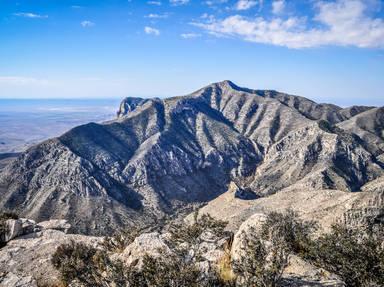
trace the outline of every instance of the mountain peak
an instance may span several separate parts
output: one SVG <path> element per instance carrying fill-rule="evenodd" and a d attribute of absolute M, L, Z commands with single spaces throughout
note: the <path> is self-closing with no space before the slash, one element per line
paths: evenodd
<path fill-rule="evenodd" d="M 217 83 L 216 84 L 222 87 L 230 88 L 234 90 L 240 91 L 243 89 L 237 85 L 233 82 L 229 80 L 225 80 Z"/>

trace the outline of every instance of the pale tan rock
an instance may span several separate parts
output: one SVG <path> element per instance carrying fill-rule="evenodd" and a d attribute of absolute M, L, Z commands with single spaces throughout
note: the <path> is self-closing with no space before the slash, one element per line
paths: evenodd
<path fill-rule="evenodd" d="M 72 242 L 82 242 L 91 246 L 98 247 L 103 238 L 80 235 L 66 234 L 57 230 L 48 229 L 39 232 L 33 233 L 19 237 L 8 242 L 6 246 L 0 249 L 0 273 L 8 274 L 9 273 L 17 274 L 19 277 L 24 278 L 30 276 L 35 280 L 49 285 L 58 283 L 59 274 L 56 269 L 52 266 L 51 261 L 52 256 L 55 252 L 58 246 Z M 10 285 L 9 287 L 18 286 L 16 285 Z"/>
<path fill-rule="evenodd" d="M 115 257 L 119 259 L 126 265 L 131 266 L 131 265 L 140 267 L 142 263 L 142 259 L 146 254 L 155 257 L 159 256 L 162 254 L 170 254 L 171 251 L 165 242 L 160 234 L 156 232 L 151 233 L 146 233 L 139 236 L 129 245 L 125 249 L 122 253 Z"/>

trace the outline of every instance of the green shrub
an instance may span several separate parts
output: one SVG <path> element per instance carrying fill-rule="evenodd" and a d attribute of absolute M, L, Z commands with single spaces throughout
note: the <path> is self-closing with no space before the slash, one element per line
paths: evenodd
<path fill-rule="evenodd" d="M 263 239 L 272 241 L 272 243 L 277 240 L 278 241 L 284 241 L 279 244 L 286 244 L 286 249 L 292 253 L 299 254 L 305 253 L 312 244 L 311 235 L 317 230 L 317 226 L 315 222 L 311 221 L 304 221 L 299 218 L 297 214 L 291 210 L 286 211 L 288 212 L 282 213 L 272 212 L 268 214 L 266 221 L 263 225 L 261 235 Z"/>
<path fill-rule="evenodd" d="M 289 254 L 294 253 L 300 254 L 306 252 L 311 244 L 311 233 L 316 229 L 316 225 L 312 222 L 303 221 L 298 218 L 297 214 L 290 210 L 285 213 L 279 213 L 273 212 L 268 214 L 266 220 L 263 224 L 260 232 L 252 228 L 246 233 L 242 234 L 242 245 L 243 249 L 239 259 L 233 262 L 233 269 L 238 278 L 237 281 L 242 286 L 250 286 L 255 287 L 262 286 L 271 287 L 278 286 L 281 282 L 283 272 L 288 262 L 288 258 Z"/>
<path fill-rule="evenodd" d="M 140 230 L 135 228 L 130 229 L 129 231 L 125 230 L 118 232 L 114 235 L 109 237 L 105 237 L 103 241 L 103 247 L 109 251 L 114 252 L 121 252 L 129 245 L 133 242 L 136 237 L 140 235 Z"/>
<path fill-rule="evenodd" d="M 225 229 L 227 222 L 215 219 L 208 214 L 204 214 L 199 219 L 196 212 L 195 214 L 194 219 L 194 224 L 175 224 L 171 225 L 169 231 L 171 235 L 172 242 L 176 244 L 181 243 L 185 243 L 194 244 L 199 243 L 200 236 L 206 231 L 212 232 L 216 237 L 223 237 L 225 234 Z"/>
<path fill-rule="evenodd" d="M 235 273 L 238 277 L 238 282 L 240 286 L 251 287 L 256 287 L 260 286 L 271 287 L 277 286 L 281 279 L 283 271 L 287 264 L 289 255 L 284 245 L 279 244 L 276 241 L 273 246 L 268 247 L 265 241 L 258 236 L 256 231 L 251 228 L 249 233 L 252 235 L 244 234 L 242 245 L 244 249 L 240 259 L 233 262 L 233 268 Z"/>
<path fill-rule="evenodd" d="M 384 251 L 382 239 L 372 235 L 353 230 L 341 225 L 334 225 L 330 233 L 321 236 L 313 242 L 312 246 L 308 251 L 306 258 L 312 260 L 317 265 L 340 276 L 345 283 L 350 287 L 367 286 L 384 286 Z"/>
<path fill-rule="evenodd" d="M 108 286 L 112 282 L 120 284 L 119 287 L 124 282 L 123 269 L 120 262 L 111 262 L 105 251 L 94 248 L 82 243 L 71 242 L 71 243 L 62 245 L 58 247 L 52 258 L 52 264 L 60 271 L 62 282 L 67 285 L 74 281 L 86 286 Z"/>
<path fill-rule="evenodd" d="M 135 238 L 134 233 L 118 235 L 103 242 L 103 250 L 93 248 L 81 243 L 74 243 L 66 244 L 59 247 L 53 256 L 52 262 L 56 269 L 58 269 L 61 275 L 62 282 L 68 286 L 71 282 L 76 282 L 86 287 L 95 286 L 118 286 L 169 287 L 205 286 L 210 287 L 230 287 L 229 282 L 223 282 L 215 268 L 210 268 L 208 272 L 203 274 L 198 265 L 200 257 L 196 252 L 193 257 L 187 252 L 198 246 L 200 235 L 207 230 L 218 236 L 224 234 L 224 228 L 226 224 L 222 221 L 218 221 L 207 215 L 204 215 L 191 225 L 173 225 L 171 228 L 171 237 L 168 243 L 174 252 L 171 254 L 161 254 L 155 257 L 144 255 L 140 267 L 123 267 L 119 261 L 111 261 L 108 255 L 109 251 L 119 251 Z M 187 242 L 188 248 L 179 248 L 179 246 Z"/>

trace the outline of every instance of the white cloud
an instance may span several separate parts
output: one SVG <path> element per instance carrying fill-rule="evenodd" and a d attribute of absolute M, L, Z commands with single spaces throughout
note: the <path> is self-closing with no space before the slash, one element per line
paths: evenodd
<path fill-rule="evenodd" d="M 192 39 L 196 38 L 201 37 L 201 34 L 195 33 L 184 33 L 180 35 L 182 38 L 187 39 Z"/>
<path fill-rule="evenodd" d="M 0 76 L 0 85 L 20 86 L 27 86 L 31 85 L 36 86 L 45 86 L 49 84 L 48 80 L 34 78 L 30 77 L 10 76 Z"/>
<path fill-rule="evenodd" d="M 207 0 L 203 3 L 209 6 L 211 6 L 223 4 L 228 2 L 228 0 Z"/>
<path fill-rule="evenodd" d="M 85 20 L 80 23 L 82 27 L 86 28 L 95 26 L 95 23 L 87 20 Z"/>
<path fill-rule="evenodd" d="M 15 16 L 29 18 L 48 18 L 48 16 L 46 15 L 42 15 L 31 13 L 14 13 L 13 15 Z"/>
<path fill-rule="evenodd" d="M 146 18 L 157 19 L 164 19 L 169 17 L 169 14 L 166 13 L 162 14 L 156 14 L 150 13 L 152 14 L 147 14 L 149 15 L 145 16 Z"/>
<path fill-rule="evenodd" d="M 174 6 L 178 6 L 185 5 L 189 3 L 189 0 L 169 0 L 170 4 Z"/>
<path fill-rule="evenodd" d="M 257 5 L 258 3 L 257 1 L 251 0 L 240 0 L 236 3 L 235 8 L 237 10 L 247 10 Z"/>
<path fill-rule="evenodd" d="M 144 29 L 145 33 L 148 34 L 158 36 L 160 35 L 160 31 L 157 29 L 150 27 L 146 26 Z"/>
<path fill-rule="evenodd" d="M 283 0 L 276 0 L 272 2 L 272 10 L 273 14 L 281 14 L 283 11 L 285 7 L 285 1 Z"/>
<path fill-rule="evenodd" d="M 304 17 L 274 18 L 270 20 L 260 17 L 251 19 L 238 15 L 233 15 L 221 20 L 215 19 L 202 23 L 193 23 L 198 26 L 217 36 L 227 36 L 239 38 L 248 41 L 287 47 L 292 48 L 303 48 L 323 46 L 327 45 L 342 46 L 353 46 L 363 48 L 384 48 L 384 20 L 381 18 L 376 18 L 369 16 L 369 5 L 370 1 L 358 0 L 338 0 L 330 2 L 317 1 L 314 6 L 316 14 L 313 20 L 317 25 L 313 25 Z"/>
<path fill-rule="evenodd" d="M 159 1 L 148 1 L 147 4 L 152 5 L 160 6 L 163 4 Z"/>

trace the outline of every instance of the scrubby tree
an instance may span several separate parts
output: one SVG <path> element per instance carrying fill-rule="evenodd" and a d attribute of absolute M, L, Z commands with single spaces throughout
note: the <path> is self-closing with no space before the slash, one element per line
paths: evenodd
<path fill-rule="evenodd" d="M 314 241 L 306 256 L 307 259 L 312 260 L 313 263 L 323 268 L 340 276 L 345 283 L 350 287 L 369 286 L 384 286 L 384 248 L 382 238 L 356 230 L 354 230 L 342 225 L 334 225 L 330 233 L 324 234 Z"/>
<path fill-rule="evenodd" d="M 118 286 L 124 286 L 124 273 L 121 263 L 117 261 L 112 262 L 105 251 L 97 249 L 83 243 L 71 242 L 58 247 L 52 258 L 52 265 L 57 268 L 61 275 L 62 281 L 66 286 L 73 282 L 77 283 L 81 286 L 92 286 L 99 287 L 110 286 L 111 281 Z"/>
<path fill-rule="evenodd" d="M 191 224 L 179 224 L 170 226 L 170 237 L 167 243 L 172 250 L 172 254 L 160 251 L 160 255 L 156 256 L 144 255 L 142 259 L 142 263 L 137 266 L 123 266 L 119 261 L 110 259 L 109 252 L 118 250 L 129 241 L 133 240 L 131 236 L 125 239 L 114 241 L 104 241 L 102 249 L 97 249 L 81 243 L 72 242 L 59 247 L 53 256 L 52 263 L 60 272 L 62 281 L 66 285 L 77 283 L 86 287 L 94 286 L 99 287 L 109 286 L 146 287 L 185 287 L 189 286 L 224 287 L 232 287 L 222 280 L 217 271 L 213 268 L 203 273 L 199 266 L 200 254 L 196 251 L 202 234 L 208 231 L 218 236 L 224 236 L 225 223 L 214 219 L 208 215 L 204 215 Z M 195 249 L 196 253 L 190 251 Z"/>
<path fill-rule="evenodd" d="M 243 247 L 242 254 L 239 259 L 233 262 L 234 273 L 238 276 L 237 281 L 238 285 L 248 287 L 272 287 L 277 286 L 281 279 L 283 271 L 287 264 L 289 254 L 285 244 L 281 242 L 275 241 L 273 246 L 271 242 L 267 242 L 261 238 L 253 228 L 250 229 L 248 234 L 243 234 L 243 239 L 242 243 Z"/>
<path fill-rule="evenodd" d="M 299 218 L 298 214 L 291 210 L 288 210 L 284 213 L 272 212 L 268 214 L 265 222 L 262 227 L 261 235 L 263 239 L 272 241 L 272 243 L 277 240 L 280 244 L 284 244 L 289 252 L 297 254 L 305 253 L 306 251 L 312 243 L 311 235 L 317 230 L 317 224 L 313 221 L 305 221 Z"/>
<path fill-rule="evenodd" d="M 295 212 L 289 210 L 285 213 L 281 213 L 273 212 L 268 214 L 266 220 L 262 225 L 260 232 L 254 228 L 251 228 L 241 236 L 242 240 L 241 244 L 243 249 L 239 258 L 233 264 L 235 273 L 238 277 L 238 281 L 241 286 L 260 287 L 258 286 L 269 287 L 279 286 L 283 272 L 288 262 L 288 256 L 293 253 L 305 253 L 311 244 L 311 234 L 316 228 L 314 222 L 305 221 L 301 220 Z"/>

